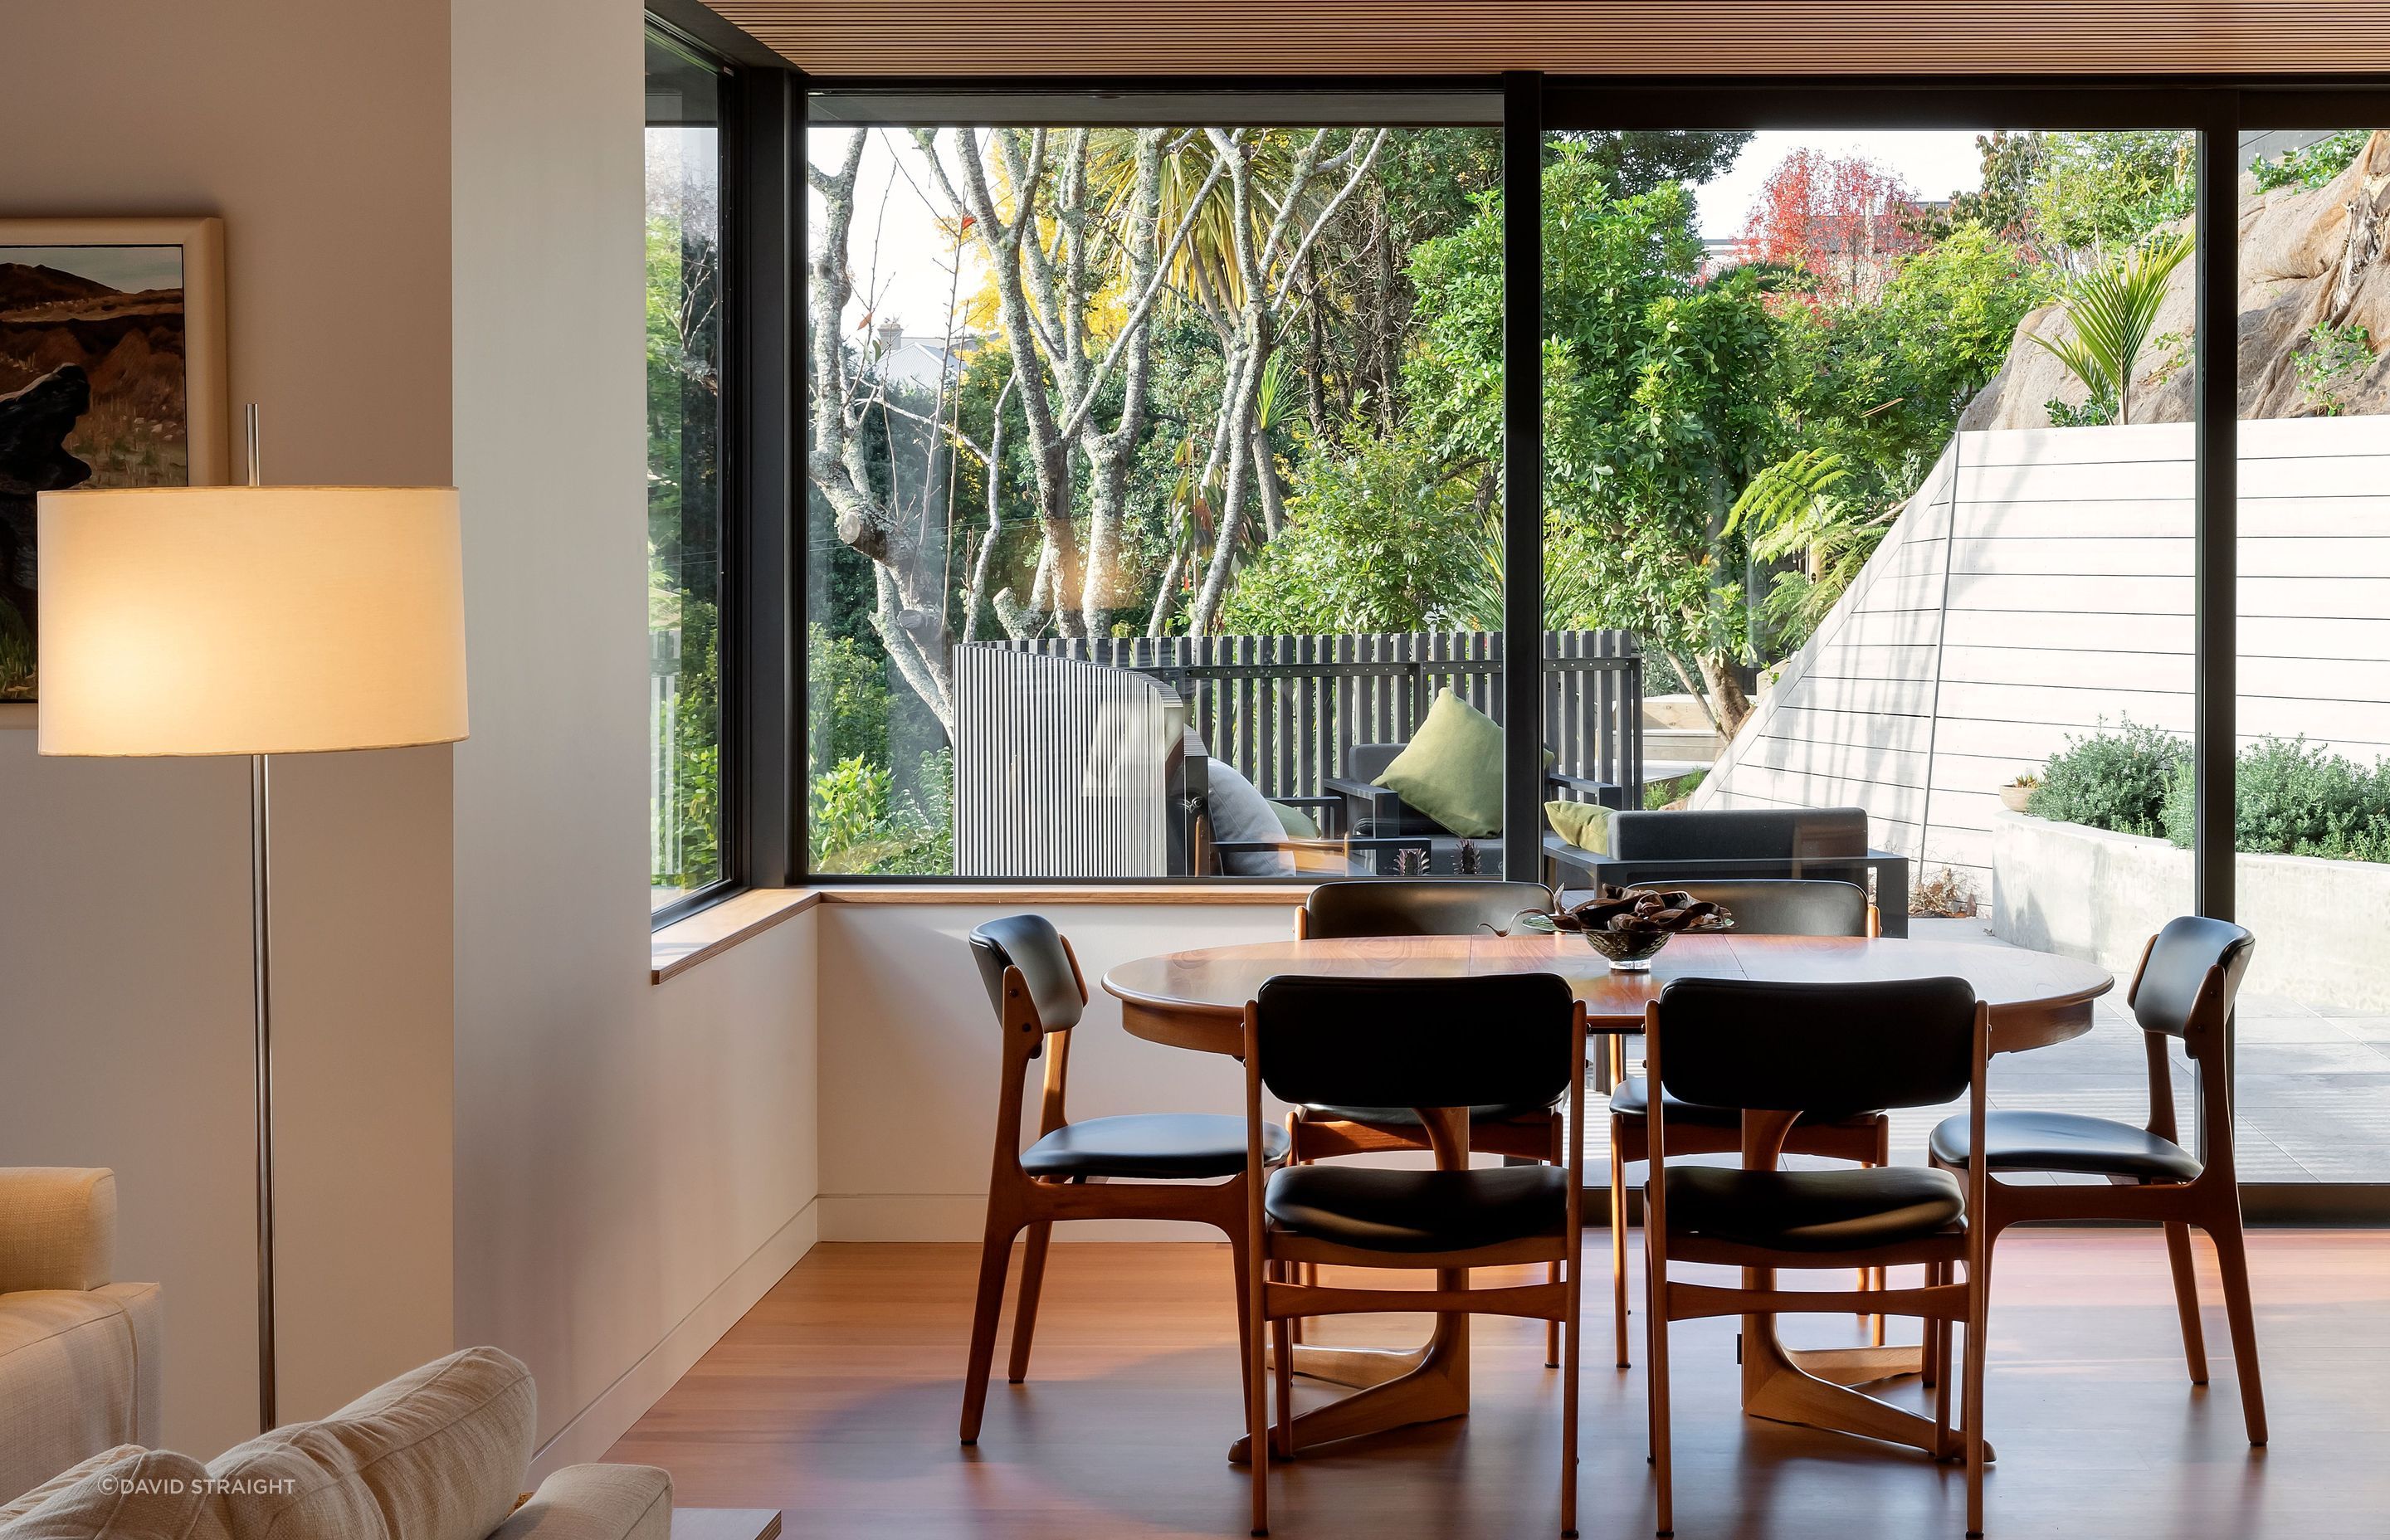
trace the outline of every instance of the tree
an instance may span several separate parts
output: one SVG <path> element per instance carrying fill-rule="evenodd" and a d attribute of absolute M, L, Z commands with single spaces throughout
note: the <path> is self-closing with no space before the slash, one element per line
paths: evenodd
<path fill-rule="evenodd" d="M 1616 197 L 1635 197 L 1668 183 L 1701 184 L 1728 172 L 1754 135 L 1749 131 L 1632 131 L 1567 130 L 1548 135 L 1545 152 L 1547 164 L 1560 154 L 1561 145 L 1576 145 L 1595 174 Z"/>
<path fill-rule="evenodd" d="M 1486 514 L 1475 505 L 1471 479 L 1452 477 L 1437 465 L 1433 453 L 1405 433 L 1386 441 L 1362 431 L 1346 446 L 1315 446 L 1289 505 L 1286 531 L 1267 543 L 1240 576 L 1222 609 L 1222 622 L 1232 631 L 1265 635 L 1411 631 L 1481 622 L 1457 613 L 1471 593 Z M 1491 628 L 1499 629 L 1498 602 Z"/>
<path fill-rule="evenodd" d="M 1581 596 L 1583 608 L 1549 618 L 1558 624 L 1622 626 L 1640 633 L 1650 652 L 1665 657 L 1730 733 L 1749 709 L 1735 672 L 1749 640 L 1741 592 L 1745 550 L 1723 527 L 1739 488 L 1771 458 L 1779 434 L 1783 327 L 1760 276 L 1745 271 L 1697 284 L 1703 255 L 1688 191 L 1674 182 L 1629 198 L 1614 196 L 1582 147 L 1564 146 L 1544 171 L 1545 471 L 1547 593 Z M 1501 451 L 1501 211 L 1488 200 L 1465 228 L 1420 250 L 1412 263 L 1425 325 L 1406 381 L 1413 431 L 1449 466 L 1496 467 Z"/>
<path fill-rule="evenodd" d="M 1795 266 L 1817 279 L 1817 299 L 1827 305 L 1863 302 L 1877 297 L 1895 259 L 1923 244 L 1913 224 L 1918 196 L 1898 173 L 1865 157 L 1832 157 L 1804 148 L 1790 154 L 1765 180 L 1742 236 L 1744 256 L 1753 261 Z"/>
<path fill-rule="evenodd" d="M 2195 237 L 2189 229 L 2130 252 L 2068 283 L 2061 301 L 2075 335 L 2055 340 L 2037 336 L 2031 340 L 2054 356 L 2087 388 L 2090 397 L 2086 408 L 2072 414 L 2075 427 L 2091 422 L 2129 423 L 2130 398 L 2141 359 L 2173 272 L 2192 253 Z"/>

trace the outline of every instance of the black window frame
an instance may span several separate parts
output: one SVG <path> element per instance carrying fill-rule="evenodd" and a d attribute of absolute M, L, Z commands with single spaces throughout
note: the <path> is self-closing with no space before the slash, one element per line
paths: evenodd
<path fill-rule="evenodd" d="M 2202 402 L 2197 432 L 2197 706 L 2201 841 L 2195 858 L 2198 912 L 2229 918 L 2232 904 L 2230 782 L 2236 648 L 2235 375 L 2212 350 L 2217 338 L 2237 338 L 2237 246 L 2214 237 L 2216 211 L 2237 203 L 2237 136 L 2241 127 L 2323 127 L 2390 120 L 2390 76 L 1890 76 L 1613 77 L 1543 74 L 1372 77 L 1336 82 L 1261 77 L 1227 83 L 1172 77 L 1039 76 L 977 79 L 811 76 L 783 64 L 755 71 L 781 75 L 786 144 L 771 150 L 786 208 L 766 208 L 756 177 L 741 178 L 747 219 L 768 218 L 798 245 L 780 253 L 790 280 L 779 344 L 793 349 L 803 326 L 803 194 L 807 102 L 814 95 L 995 103 L 1064 98 L 1096 104 L 1087 121 L 1175 121 L 1174 113 L 1137 111 L 1137 98 L 1285 96 L 1350 100 L 1406 94 L 1498 95 L 1504 105 L 1505 208 L 1519 211 L 1506 235 L 1506 260 L 1514 267 L 1532 250 L 1540 276 L 1540 234 L 1526 214 L 1540 203 L 1540 185 L 1518 177 L 1519 149 L 1553 129 L 1871 127 L 1892 130 L 2178 128 L 2202 135 L 2196 353 Z M 1534 493 L 1540 475 L 1540 381 L 1531 371 L 1505 370 L 1509 425 L 1536 421 L 1538 432 L 1505 435 L 1506 635 L 1540 607 L 1541 530 Z M 1081 887 L 1274 883 L 1282 879 L 1197 877 L 1111 879 L 880 877 L 805 869 L 802 762 L 787 754 L 788 777 L 756 784 L 789 789 L 786 848 L 791 879 L 813 885 L 983 885 Z M 1506 825 L 1537 810 L 1537 756 L 1524 739 L 1506 746 Z M 783 652 L 793 648 L 805 581 L 803 541 L 790 541 L 786 610 L 767 630 Z M 1507 347 L 1531 346 L 1539 327 L 1540 285 L 1511 292 L 1505 322 Z M 804 680 L 790 671 L 788 727 L 802 731 Z M 800 369 L 784 419 L 801 436 L 805 423 Z M 790 485 L 790 515 L 801 517 L 800 486 Z"/>
<path fill-rule="evenodd" d="M 744 232 L 745 189 L 734 184 L 754 159 L 744 127 L 744 97 L 759 74 L 768 83 L 778 71 L 735 63 L 674 19 L 650 10 L 644 18 L 643 33 L 717 77 L 716 126 L 721 393 L 716 428 L 716 645 L 718 671 L 718 798 L 720 871 L 713 880 L 650 910 L 650 930 L 661 930 L 753 886 L 753 873 L 770 868 L 753 861 L 752 830 L 761 814 L 780 802 L 752 772 L 751 677 L 779 618 L 778 605 L 759 604 L 748 583 L 758 544 L 749 491 L 757 443 L 770 441 L 753 433 L 745 419 L 752 369 L 750 340 L 742 334 L 741 319 L 751 307 L 751 270 Z"/>

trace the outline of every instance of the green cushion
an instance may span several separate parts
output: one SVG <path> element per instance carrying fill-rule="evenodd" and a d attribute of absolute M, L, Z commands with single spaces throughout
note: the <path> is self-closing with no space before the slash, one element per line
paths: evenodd
<path fill-rule="evenodd" d="M 1571 801 L 1552 801 L 1545 804 L 1547 818 L 1554 831 L 1571 845 L 1593 853 L 1606 853 L 1609 841 L 1609 810 L 1597 803 Z"/>
<path fill-rule="evenodd" d="M 1426 717 L 1406 747 L 1377 778 L 1375 784 L 1396 792 L 1404 802 L 1453 834 L 1472 839 L 1499 833 L 1503 810 L 1503 741 L 1501 725 L 1446 687 L 1437 694 Z"/>
<path fill-rule="evenodd" d="M 1268 804 L 1271 811 L 1277 817 L 1288 837 L 1301 839 L 1313 839 L 1319 837 L 1319 829 L 1315 820 L 1304 811 L 1272 800 Z"/>

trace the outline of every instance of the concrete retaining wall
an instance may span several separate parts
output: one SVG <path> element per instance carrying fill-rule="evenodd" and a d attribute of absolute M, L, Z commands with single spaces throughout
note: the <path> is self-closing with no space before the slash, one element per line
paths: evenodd
<path fill-rule="evenodd" d="M 2000 811 L 1990 817 L 1994 932 L 2016 945 L 2094 960 L 2128 979 L 2146 941 L 2167 918 L 2192 910 L 2192 854 L 2165 841 Z M 2390 865 L 2274 854 L 2242 854 L 2236 862 L 2238 918 L 2259 938 L 2245 988 L 2313 1005 L 2390 1012 Z"/>

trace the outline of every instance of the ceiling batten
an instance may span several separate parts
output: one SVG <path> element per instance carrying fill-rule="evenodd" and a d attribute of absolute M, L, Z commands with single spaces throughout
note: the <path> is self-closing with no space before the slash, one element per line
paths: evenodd
<path fill-rule="evenodd" d="M 1201 77 L 1483 73 L 1512 69 L 1602 75 L 2374 74 L 2390 71 L 2390 0 L 1944 0 L 1889 6 L 1882 0 L 1298 0 L 1127 5 L 1089 0 L 706 0 L 716 12 L 799 67 L 817 75 L 860 77 L 1039 76 Z"/>

